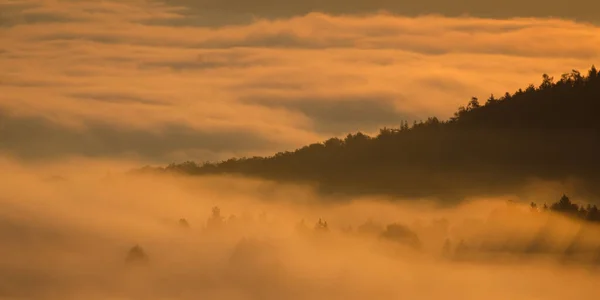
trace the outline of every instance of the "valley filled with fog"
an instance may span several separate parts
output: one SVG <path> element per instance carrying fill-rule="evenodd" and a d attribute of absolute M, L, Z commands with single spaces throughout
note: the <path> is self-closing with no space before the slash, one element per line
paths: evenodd
<path fill-rule="evenodd" d="M 600 69 L 599 0 L 458 1 L 334 0 L 313 1 L 229 0 L 0 0 L 0 300 L 190 299 L 235 300 L 398 300 L 529 300 L 600 299 L 600 171 Z"/>
<path fill-rule="evenodd" d="M 0 198 L 2 208 L 0 215 L 0 299 L 367 299 L 508 299 L 582 299 L 593 295 L 600 275 L 600 229 L 598 225 L 535 209 L 526 202 L 511 196 L 468 200 L 457 206 L 440 206 L 433 202 L 385 198 L 345 198 L 320 195 L 308 186 L 285 185 L 239 177 L 195 177 L 127 173 L 123 163 L 83 160 L 44 166 L 25 165 L 2 159 Z"/>

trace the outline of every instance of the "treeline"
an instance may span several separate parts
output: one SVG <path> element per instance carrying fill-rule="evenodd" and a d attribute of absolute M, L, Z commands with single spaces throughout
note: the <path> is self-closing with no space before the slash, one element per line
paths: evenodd
<path fill-rule="evenodd" d="M 418 222 L 411 225 L 400 222 L 382 223 L 378 220 L 371 219 L 361 223 L 355 223 L 355 228 L 351 225 L 331 224 L 326 220 L 326 216 L 311 224 L 302 219 L 295 227 L 295 232 L 299 237 L 314 238 L 326 244 L 328 234 L 341 234 L 348 237 L 374 239 L 406 247 L 419 252 L 443 255 L 448 258 L 463 260 L 478 259 L 501 253 L 516 255 L 543 254 L 556 255 L 565 259 L 579 259 L 596 264 L 600 264 L 600 240 L 597 235 L 600 229 L 600 213 L 596 205 L 579 205 L 571 201 L 568 196 L 564 195 L 557 202 L 540 206 L 531 202 L 529 212 L 513 202 L 509 201 L 504 209 L 494 209 L 487 218 L 462 226 L 458 220 L 451 222 L 444 218 L 432 220 L 428 223 Z M 247 216 L 239 218 L 234 215 L 225 218 L 218 207 L 214 207 L 211 214 L 204 224 L 199 224 L 202 230 L 219 234 L 230 232 L 246 233 L 254 226 L 258 225 L 267 231 L 277 227 L 267 219 L 264 211 L 257 219 Z M 186 219 L 181 219 L 178 225 L 187 230 L 191 228 Z M 571 230 L 567 227 L 578 228 L 574 234 L 563 236 L 559 235 Z M 568 218 L 555 218 L 562 215 Z"/>
<path fill-rule="evenodd" d="M 539 86 L 530 85 L 526 88 L 497 97 L 492 95 L 482 104 L 475 96 L 449 120 L 440 120 L 435 117 L 409 125 L 406 121 L 399 121 L 398 128 L 382 128 L 377 136 L 369 136 L 360 132 L 348 135 L 344 138 L 332 138 L 320 143 L 311 144 L 291 152 L 281 152 L 269 157 L 235 158 L 215 163 L 186 162 L 167 166 L 159 171 L 178 172 L 194 175 L 211 174 L 242 174 L 268 179 L 316 184 L 322 192 L 351 193 L 380 193 L 411 197 L 434 197 L 450 200 L 458 200 L 466 196 L 500 194 L 519 188 L 528 179 L 564 180 L 573 177 L 589 184 L 581 188 L 595 195 L 600 194 L 594 182 L 599 179 L 600 155 L 600 74 L 593 66 L 585 75 L 574 69 L 557 80 L 545 74 Z"/>
<path fill-rule="evenodd" d="M 346 219 L 340 224 L 335 222 L 329 223 L 324 215 L 314 223 L 301 220 L 287 237 L 307 241 L 317 247 L 336 245 L 332 250 L 338 251 L 344 248 L 339 246 L 340 237 L 358 239 L 363 243 L 369 241 L 381 246 L 391 246 L 390 250 L 406 250 L 418 254 L 425 254 L 456 261 L 490 261 L 516 258 L 520 264 L 528 259 L 549 258 L 568 263 L 578 263 L 590 266 L 600 266 L 600 214 L 596 205 L 577 205 L 564 194 L 559 201 L 540 207 L 535 203 L 531 203 L 529 212 L 526 206 L 509 201 L 506 207 L 494 209 L 487 217 L 465 223 L 455 218 L 451 221 L 445 218 L 432 219 L 427 222 L 418 221 L 409 226 L 405 221 L 386 223 L 371 219 L 361 223 Z M 226 236 L 241 239 L 234 248 L 229 261 L 237 264 L 251 261 L 255 258 L 268 259 L 273 256 L 273 245 L 252 237 L 256 234 L 262 236 L 269 232 L 278 232 L 289 224 L 289 219 L 276 221 L 268 217 L 264 211 L 257 215 L 245 213 L 240 216 L 231 214 L 226 218 L 219 207 L 215 206 L 206 220 L 191 224 L 184 218 L 179 219 L 178 226 L 182 233 L 194 238 L 209 238 Z M 145 264 L 150 262 L 149 254 L 139 245 L 134 245 L 127 253 L 125 259 L 126 263 Z M 278 234 L 280 242 L 287 240 Z M 259 260 L 261 268 L 266 266 Z M 562 215 L 568 218 L 556 218 Z"/>
<path fill-rule="evenodd" d="M 559 201 L 550 205 L 545 204 L 541 207 L 538 207 L 537 203 L 533 202 L 530 205 L 532 211 L 537 212 L 553 211 L 553 212 L 576 218 L 584 221 L 595 222 L 600 222 L 600 212 L 598 209 L 597 205 L 587 204 L 587 206 L 579 205 L 572 202 L 568 196 L 563 195 Z"/>

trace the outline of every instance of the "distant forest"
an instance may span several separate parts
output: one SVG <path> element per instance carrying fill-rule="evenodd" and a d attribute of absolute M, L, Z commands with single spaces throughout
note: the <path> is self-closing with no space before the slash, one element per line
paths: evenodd
<path fill-rule="evenodd" d="M 579 219 L 585 221 L 596 222 L 600 222 L 600 211 L 596 205 L 587 204 L 587 206 L 585 207 L 572 202 L 569 197 L 563 194 L 563 195 L 558 202 L 552 203 L 549 207 L 545 202 L 541 208 L 539 208 L 537 203 L 533 202 L 530 205 L 532 212 L 545 212 L 550 211 L 564 215 L 572 218 Z"/>
<path fill-rule="evenodd" d="M 199 164 L 191 161 L 169 165 L 163 168 L 142 168 L 147 171 L 178 172 L 193 175 L 222 174 L 238 174 L 279 181 L 315 184 L 321 192 L 349 194 L 383 194 L 407 197 L 433 197 L 453 203 L 467 196 L 502 194 L 522 186 L 529 178 L 558 181 L 577 177 L 583 184 L 580 190 L 589 195 L 600 195 L 600 188 L 595 187 L 600 178 L 600 117 L 600 74 L 594 66 L 585 75 L 575 70 L 556 80 L 544 73 L 540 86 L 530 85 L 526 88 L 497 97 L 492 95 L 483 103 L 474 97 L 448 120 L 440 120 L 435 117 L 411 124 L 399 120 L 399 128 L 382 128 L 377 136 L 369 136 L 360 132 L 347 135 L 344 139 L 334 138 L 289 152 L 281 152 L 269 157 L 234 158 L 220 162 Z"/>

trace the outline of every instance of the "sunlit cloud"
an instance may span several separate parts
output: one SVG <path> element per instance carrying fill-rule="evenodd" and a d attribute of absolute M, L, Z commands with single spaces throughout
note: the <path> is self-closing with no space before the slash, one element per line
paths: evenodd
<path fill-rule="evenodd" d="M 445 119 L 472 96 L 487 97 L 492 93 L 499 95 L 540 81 L 542 72 L 557 76 L 574 68 L 585 69 L 599 60 L 600 27 L 560 19 L 447 17 L 432 15 L 412 17 L 382 13 L 354 15 L 335 15 L 315 12 L 281 19 L 254 18 L 241 23 L 232 16 L 230 23 L 217 26 L 199 23 L 185 25 L 179 22 L 197 11 L 187 9 L 184 2 L 137 1 L 11 1 L 0 4 L 9 14 L 2 15 L 0 30 L 0 64 L 4 67 L 0 77 L 0 133 L 4 138 L 0 151 L 28 158 L 55 158 L 77 154 L 104 157 L 132 156 L 151 161 L 166 162 L 176 159 L 212 160 L 235 156 L 266 154 L 291 149 L 332 136 L 360 130 L 371 133 L 384 126 L 398 126 L 402 120 L 413 121 L 435 115 Z"/>

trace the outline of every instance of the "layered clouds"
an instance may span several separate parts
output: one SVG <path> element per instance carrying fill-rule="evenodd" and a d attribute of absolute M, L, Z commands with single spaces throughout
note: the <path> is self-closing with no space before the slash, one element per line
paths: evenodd
<path fill-rule="evenodd" d="M 313 188 L 247 179 L 118 174 L 146 163 L 166 163 L 191 159 L 199 161 L 268 154 L 360 130 L 371 134 L 380 128 L 435 115 L 445 119 L 473 96 L 483 98 L 540 82 L 542 72 L 557 76 L 572 69 L 584 69 L 600 59 L 600 27 L 568 20 L 579 6 L 545 1 L 540 14 L 507 15 L 508 10 L 497 9 L 493 15 L 477 14 L 482 1 L 436 2 L 428 0 L 399 4 L 392 0 L 338 1 L 147 0 L 0 0 L 0 171 L 0 239 L 0 296 L 13 298 L 82 299 L 133 296 L 144 298 L 213 299 L 397 299 L 400 294 L 417 299 L 448 298 L 526 299 L 535 296 L 547 299 L 590 298 L 598 281 L 598 229 L 592 226 L 581 240 L 581 224 L 560 218 L 565 233 L 546 225 L 546 214 L 533 214 L 525 204 L 519 218 L 509 215 L 495 227 L 484 227 L 492 210 L 505 207 L 507 198 L 474 200 L 454 208 L 440 208 L 421 202 L 388 203 L 389 197 L 345 198 L 319 195 Z M 546 244 L 554 247 L 559 257 L 574 238 L 595 251 L 586 265 L 560 265 L 536 260 L 522 260 L 524 253 L 516 252 L 507 259 L 518 259 L 518 265 L 491 266 L 502 258 L 466 264 L 441 259 L 442 244 L 448 236 L 454 252 L 464 239 L 475 245 L 493 236 L 508 247 L 531 241 L 525 238 L 547 232 Z M 417 234 L 426 251 L 417 252 L 377 238 L 384 230 L 405 228 Z M 536 182 L 522 202 L 545 203 L 566 189 Z M 127 268 L 122 264 L 129 250 L 138 243 L 151 258 L 145 269 Z M 209 217 L 214 206 L 221 207 L 220 228 L 212 232 Z M 330 223 L 328 233 L 311 230 L 320 218 Z M 373 235 L 357 235 L 364 224 L 376 227 Z M 471 4 L 472 18 L 454 13 Z M 582 20 L 596 12 L 592 4 L 582 11 Z M 564 9 L 564 18 L 542 18 Z M 519 1 L 520 7 L 528 11 L 534 2 Z M 181 217 L 189 221 L 190 228 L 178 228 Z"/>
<path fill-rule="evenodd" d="M 242 0 L 165 0 L 168 4 L 184 6 L 190 8 L 192 12 L 185 21 L 180 20 L 179 24 L 190 22 L 219 23 L 217 18 L 208 18 L 204 17 L 216 13 L 225 13 L 230 17 L 237 15 L 237 21 L 242 21 L 243 17 L 254 16 L 274 18 L 282 18 L 316 12 L 339 15 L 348 14 L 365 14 L 382 11 L 386 11 L 396 14 L 410 16 L 416 16 L 432 14 L 440 14 L 452 17 L 469 15 L 478 17 L 493 18 L 534 17 L 560 17 L 579 21 L 600 22 L 600 18 L 594 11 L 600 8 L 600 3 L 594 0 L 575 0 L 571 1 L 553 0 L 506 0 L 502 1 L 486 0 L 462 0 L 458 1 L 434 0 L 409 1 L 405 0 L 317 0 L 295 1 L 257 0 L 248 1 Z M 200 14 L 203 18 L 197 18 Z"/>
<path fill-rule="evenodd" d="M 590 24 L 559 19 L 448 17 L 438 15 L 408 16 L 389 13 L 367 13 L 369 9 L 347 12 L 324 9 L 271 16 L 258 4 L 250 9 L 239 3 L 225 7 L 206 1 L 132 1 L 4 1 L 0 2 L 0 128 L 0 151 L 25 159 L 54 159 L 77 155 L 97 157 L 125 157 L 160 162 L 188 159 L 212 160 L 235 156 L 268 154 L 353 131 L 375 132 L 381 126 L 398 126 L 402 120 L 418 120 L 434 115 L 445 118 L 472 96 L 484 97 L 517 89 L 528 83 L 539 83 L 542 72 L 557 76 L 574 68 L 584 69 L 600 59 L 600 28 Z"/>

